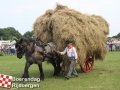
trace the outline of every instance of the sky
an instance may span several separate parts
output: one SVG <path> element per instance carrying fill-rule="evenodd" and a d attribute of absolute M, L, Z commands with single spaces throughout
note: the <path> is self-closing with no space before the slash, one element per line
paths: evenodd
<path fill-rule="evenodd" d="M 55 9 L 56 5 L 56 3 L 67 6 L 69 8 L 74 9 L 84 14 L 88 14 L 91 15 L 93 14 L 101 16 L 109 23 L 109 28 L 110 32 L 108 36 L 111 37 L 117 35 L 119 32 L 120 34 L 120 0 L 0 0 L 0 28 L 14 27 L 17 30 L 23 35 L 24 33 L 28 31 L 32 31 L 33 29 L 33 24 L 38 17 L 42 15 L 47 11 L 45 10 L 51 9 Z"/>

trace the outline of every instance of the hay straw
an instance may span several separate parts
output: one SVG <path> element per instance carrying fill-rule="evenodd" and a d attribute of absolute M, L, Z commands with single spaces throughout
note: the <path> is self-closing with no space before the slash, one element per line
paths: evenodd
<path fill-rule="evenodd" d="M 80 64 L 81 64 L 86 61 L 86 57 L 88 54 L 90 55 L 94 54 L 96 59 L 102 60 L 105 58 L 106 50 L 106 35 L 110 34 L 109 33 L 109 26 L 106 20 L 100 16 L 93 15 L 89 15 L 83 14 L 75 10 L 71 9 L 70 10 L 67 6 L 57 5 L 58 6 L 54 9 L 56 10 L 47 10 L 45 14 L 37 18 L 33 25 L 34 31 L 34 36 L 37 36 L 42 40 L 46 42 L 50 42 L 51 41 L 55 42 L 58 46 L 58 50 L 63 51 L 66 46 L 64 42 L 68 39 L 72 40 L 74 45 L 76 48 L 78 55 L 78 59 Z"/>

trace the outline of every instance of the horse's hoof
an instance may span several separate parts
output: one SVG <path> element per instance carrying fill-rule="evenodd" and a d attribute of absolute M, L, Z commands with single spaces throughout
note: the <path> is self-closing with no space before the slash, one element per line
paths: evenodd
<path fill-rule="evenodd" d="M 40 81 L 44 81 L 44 79 L 40 79 Z"/>
<path fill-rule="evenodd" d="M 40 77 L 40 81 L 44 81 L 44 78 L 42 77 Z"/>

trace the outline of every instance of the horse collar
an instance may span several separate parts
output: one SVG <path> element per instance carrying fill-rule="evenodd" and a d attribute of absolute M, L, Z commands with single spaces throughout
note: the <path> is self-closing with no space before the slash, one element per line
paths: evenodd
<path fill-rule="evenodd" d="M 30 56 L 35 50 L 36 47 L 35 42 L 36 41 L 34 41 L 30 52 L 26 52 L 25 54 L 26 56 Z"/>

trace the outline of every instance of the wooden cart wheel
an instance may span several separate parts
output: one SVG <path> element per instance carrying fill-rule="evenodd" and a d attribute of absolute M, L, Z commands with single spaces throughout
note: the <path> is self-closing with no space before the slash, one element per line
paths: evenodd
<path fill-rule="evenodd" d="M 82 66 L 81 64 L 81 70 L 86 73 L 91 71 L 93 69 L 94 63 L 94 55 L 90 55 L 86 56 L 86 60 L 83 64 Z"/>

